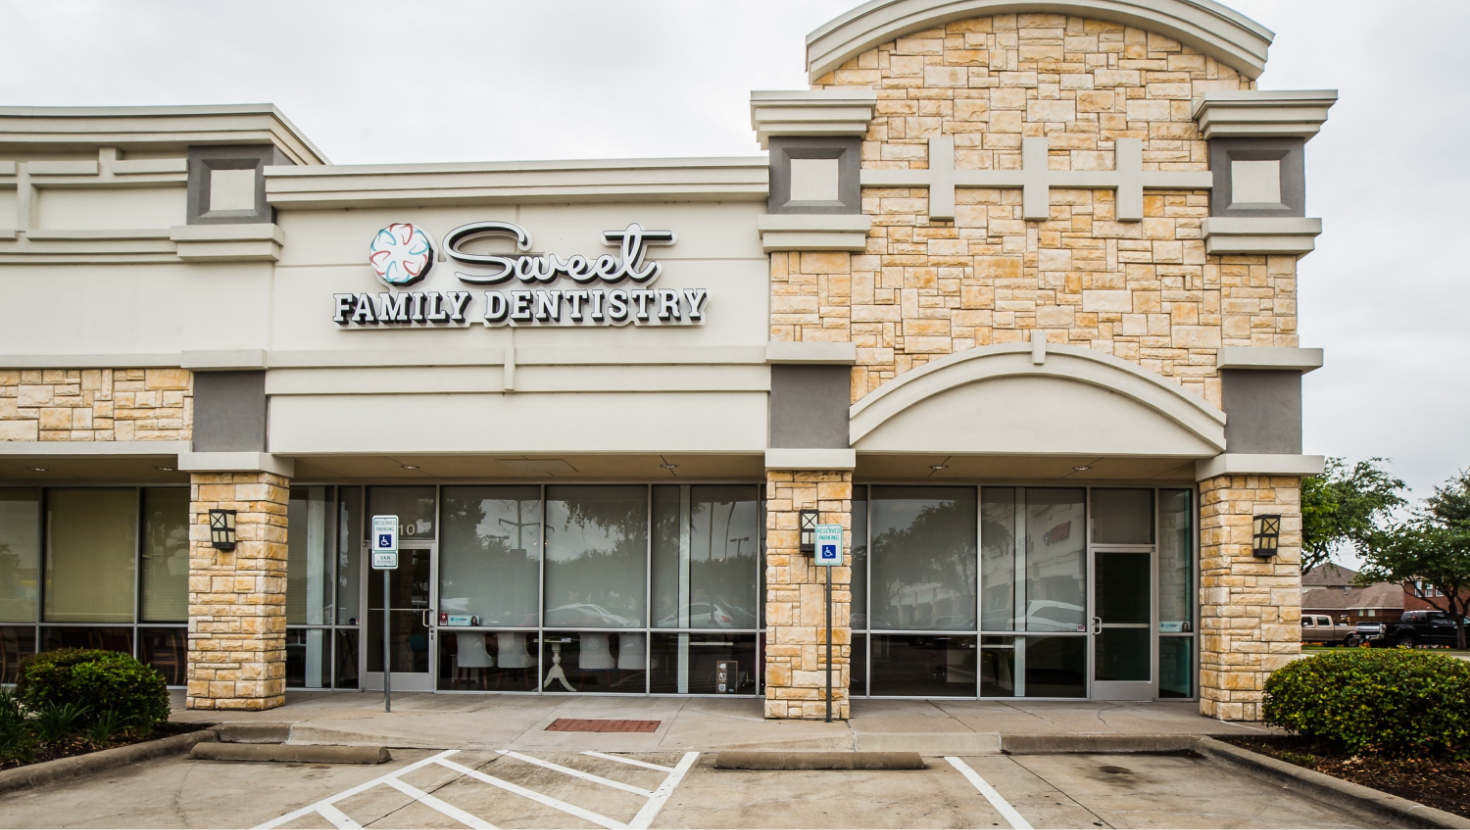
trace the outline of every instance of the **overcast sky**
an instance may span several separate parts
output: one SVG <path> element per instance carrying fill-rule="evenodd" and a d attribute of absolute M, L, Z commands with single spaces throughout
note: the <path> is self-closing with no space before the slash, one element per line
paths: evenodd
<path fill-rule="evenodd" d="M 805 88 L 804 35 L 859 0 L 477 0 L 473 2 L 95 2 L 0 0 L 0 31 L 6 32 L 6 71 L 0 74 L 0 105 L 107 105 L 275 103 L 332 161 L 339 164 L 617 157 L 750 155 L 760 152 L 749 126 L 749 90 Z M 1322 133 L 1308 145 L 1308 214 L 1324 218 L 1326 231 L 1300 268 L 1301 345 L 1326 348 L 1326 368 L 1306 376 L 1305 452 L 1358 459 L 1384 455 L 1420 497 L 1470 462 L 1470 289 L 1462 246 L 1470 231 L 1469 107 L 1462 77 L 1461 33 L 1470 28 L 1470 3 L 1457 0 L 1230 0 L 1232 6 L 1277 32 L 1262 89 L 1337 88 L 1342 95 Z"/>

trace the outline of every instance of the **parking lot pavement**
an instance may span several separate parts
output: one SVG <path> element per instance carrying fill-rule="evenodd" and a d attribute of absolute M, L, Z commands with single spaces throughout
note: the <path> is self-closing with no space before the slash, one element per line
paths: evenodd
<path fill-rule="evenodd" d="M 637 753 L 395 750 L 393 763 L 380 766 L 211 763 L 175 757 L 88 779 L 7 795 L 0 811 L 0 827 L 249 827 L 270 828 L 365 827 L 428 828 L 477 827 L 526 828 L 949 827 L 1012 828 L 1090 827 L 1374 827 L 1382 825 L 1337 805 L 1283 790 L 1270 782 L 1190 755 L 1072 755 L 933 757 L 918 771 L 742 771 L 714 769 L 714 753 L 662 752 Z"/>

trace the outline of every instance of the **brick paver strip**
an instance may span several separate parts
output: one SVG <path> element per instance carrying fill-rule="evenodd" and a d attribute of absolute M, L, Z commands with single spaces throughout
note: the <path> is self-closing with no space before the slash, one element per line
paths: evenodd
<path fill-rule="evenodd" d="M 572 719 L 562 718 L 555 721 L 547 727 L 545 731 L 590 732 L 654 733 L 661 722 L 656 720 Z"/>

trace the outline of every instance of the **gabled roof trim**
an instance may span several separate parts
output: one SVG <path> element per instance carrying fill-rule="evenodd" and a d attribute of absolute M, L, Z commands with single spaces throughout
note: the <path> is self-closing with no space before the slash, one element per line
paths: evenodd
<path fill-rule="evenodd" d="M 1213 0 L 872 0 L 813 31 L 807 38 L 807 62 L 811 83 L 859 54 L 913 32 L 933 28 L 957 20 L 1015 13 L 1043 13 L 1062 14 L 1121 23 L 1168 36 L 1219 60 L 1252 80 L 1263 73 L 1274 32 Z"/>
<path fill-rule="evenodd" d="M 1224 451 L 1225 413 L 1207 401 L 1125 360 L 1088 348 L 1056 344 L 1013 343 L 974 348 L 945 356 L 905 373 L 862 398 L 850 407 L 850 442 L 854 446 L 888 420 L 930 398 L 965 385 L 1003 377 L 1046 376 L 1095 386 L 1124 396 L 1164 416 L 1206 442 Z M 1043 357 L 1040 363 L 1036 359 L 1039 352 Z M 1014 359 L 1024 355 L 1024 361 Z"/>

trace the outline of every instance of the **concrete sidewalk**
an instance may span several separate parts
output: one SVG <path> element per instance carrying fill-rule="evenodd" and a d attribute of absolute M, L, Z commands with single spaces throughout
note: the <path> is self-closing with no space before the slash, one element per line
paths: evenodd
<path fill-rule="evenodd" d="M 1157 702 L 1141 703 L 902 700 L 854 700 L 849 723 L 764 720 L 759 699 L 556 696 L 505 696 L 410 693 L 394 695 L 392 714 L 384 713 L 381 693 L 374 692 L 289 693 L 286 706 L 266 712 L 184 711 L 178 698 L 173 720 L 182 722 L 291 723 L 291 743 L 367 745 L 441 749 L 591 750 L 629 752 L 741 749 L 808 750 L 916 751 L 926 756 L 998 754 L 1002 735 L 1233 735 L 1270 733 L 1265 726 L 1225 723 L 1200 716 L 1196 702 Z M 658 720 L 658 729 L 650 733 L 547 732 L 546 727 L 561 718 Z"/>

